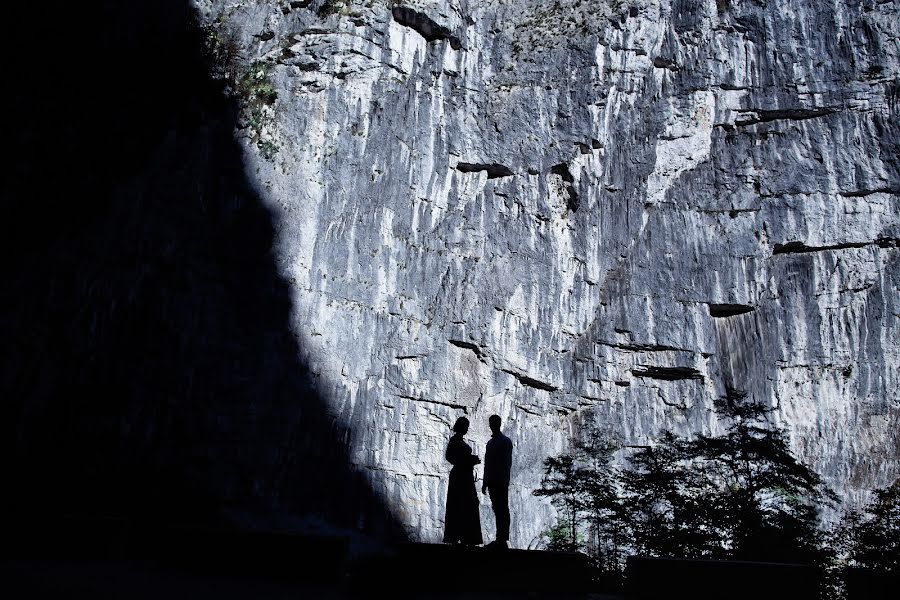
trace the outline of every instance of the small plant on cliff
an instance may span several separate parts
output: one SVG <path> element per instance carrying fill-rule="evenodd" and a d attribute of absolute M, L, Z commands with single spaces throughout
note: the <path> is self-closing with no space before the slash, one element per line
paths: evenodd
<path fill-rule="evenodd" d="M 200 26 L 203 36 L 205 58 L 213 77 L 220 80 L 231 81 L 234 77 L 234 73 L 240 54 L 237 40 L 233 31 L 220 16 L 210 23 Z"/>
<path fill-rule="evenodd" d="M 204 37 L 206 58 L 212 76 L 225 83 L 225 93 L 235 99 L 240 109 L 241 122 L 250 130 L 250 137 L 265 158 L 270 160 L 280 149 L 274 139 L 275 127 L 274 107 L 278 94 L 271 80 L 271 65 L 265 62 L 257 61 L 247 65 L 246 60 L 241 57 L 235 35 L 225 19 L 220 16 L 211 23 L 202 27 Z"/>
<path fill-rule="evenodd" d="M 324 18 L 333 14 L 345 13 L 348 9 L 349 0 L 324 0 L 319 6 L 316 12 L 320 17 Z"/>
<path fill-rule="evenodd" d="M 241 76 L 237 82 L 237 92 L 249 103 L 259 105 L 270 105 L 274 103 L 277 97 L 277 93 L 274 87 L 269 80 L 269 76 L 270 64 L 263 62 L 256 62 L 251 65 Z"/>
<path fill-rule="evenodd" d="M 271 64 L 263 62 L 254 62 L 238 77 L 235 83 L 235 91 L 241 106 L 242 115 L 251 132 L 251 138 L 260 150 L 265 158 L 270 159 L 280 150 L 272 137 L 275 125 L 274 110 L 274 104 L 277 98 L 277 92 L 270 79 Z"/>
<path fill-rule="evenodd" d="M 267 159 L 271 160 L 274 156 L 280 149 L 278 145 L 274 141 L 267 139 L 261 139 L 257 141 L 257 146 L 263 156 Z"/>

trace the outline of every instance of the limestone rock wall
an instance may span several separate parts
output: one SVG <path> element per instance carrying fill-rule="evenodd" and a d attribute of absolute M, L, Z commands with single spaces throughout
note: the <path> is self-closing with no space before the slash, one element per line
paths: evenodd
<path fill-rule="evenodd" d="M 530 494 L 540 480 L 542 458 L 562 451 L 584 421 L 594 421 L 628 444 L 644 444 L 665 427 L 684 432 L 715 430 L 712 402 L 731 384 L 776 407 L 796 451 L 852 504 L 900 474 L 900 334 L 900 250 L 900 82 L 898 76 L 900 5 L 885 0 L 557 0 L 325 0 L 194 0 L 195 7 L 217 43 L 231 47 L 234 69 L 252 69 L 277 95 L 240 129 L 250 175 L 276 219 L 278 267 L 293 289 L 293 330 L 333 413 L 351 430 L 351 461 L 387 501 L 414 539 L 440 540 L 448 466 L 442 457 L 451 422 L 464 413 L 474 422 L 468 438 L 483 456 L 489 414 L 499 413 L 514 444 L 513 545 L 527 548 L 553 520 L 552 507 Z M 494 534 L 488 501 L 481 509 L 487 538 Z"/>

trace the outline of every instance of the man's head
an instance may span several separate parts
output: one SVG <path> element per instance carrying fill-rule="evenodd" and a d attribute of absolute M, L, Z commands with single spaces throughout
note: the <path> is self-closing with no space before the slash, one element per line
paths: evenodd
<path fill-rule="evenodd" d="M 489 425 L 492 432 L 496 434 L 500 432 L 501 426 L 501 417 L 495 414 L 489 417 Z"/>

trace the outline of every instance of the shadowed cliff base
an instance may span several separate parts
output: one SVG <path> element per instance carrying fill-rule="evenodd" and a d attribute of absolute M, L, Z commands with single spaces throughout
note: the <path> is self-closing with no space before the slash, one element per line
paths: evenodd
<path fill-rule="evenodd" d="M 90 539 L 120 525 L 127 555 L 140 552 L 156 533 L 176 528 L 363 533 L 385 538 L 401 535 L 400 527 L 364 477 L 349 466 L 350 431 L 330 414 L 315 377 L 302 361 L 302 342 L 290 331 L 291 296 L 273 260 L 273 220 L 245 176 L 241 150 L 233 137 L 237 111 L 208 73 L 202 37 L 186 0 L 128 4 L 111 0 L 86 6 L 50 2 L 38 28 L 17 27 L 7 39 L 13 81 L 7 146 L 15 153 L 1 184 L 5 228 L 1 251 L 5 275 L 0 316 L 3 356 L 0 371 L 3 407 L 5 555 L 91 555 Z M 24 24 L 38 17 L 21 8 L 8 22 Z"/>

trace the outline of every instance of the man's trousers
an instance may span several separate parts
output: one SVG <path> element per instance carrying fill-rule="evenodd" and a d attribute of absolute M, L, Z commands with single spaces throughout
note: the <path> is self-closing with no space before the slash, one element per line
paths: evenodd
<path fill-rule="evenodd" d="M 488 485 L 488 490 L 496 520 L 497 531 L 496 538 L 497 541 L 508 542 L 511 517 L 510 518 L 508 495 L 508 486 L 500 485 Z"/>

